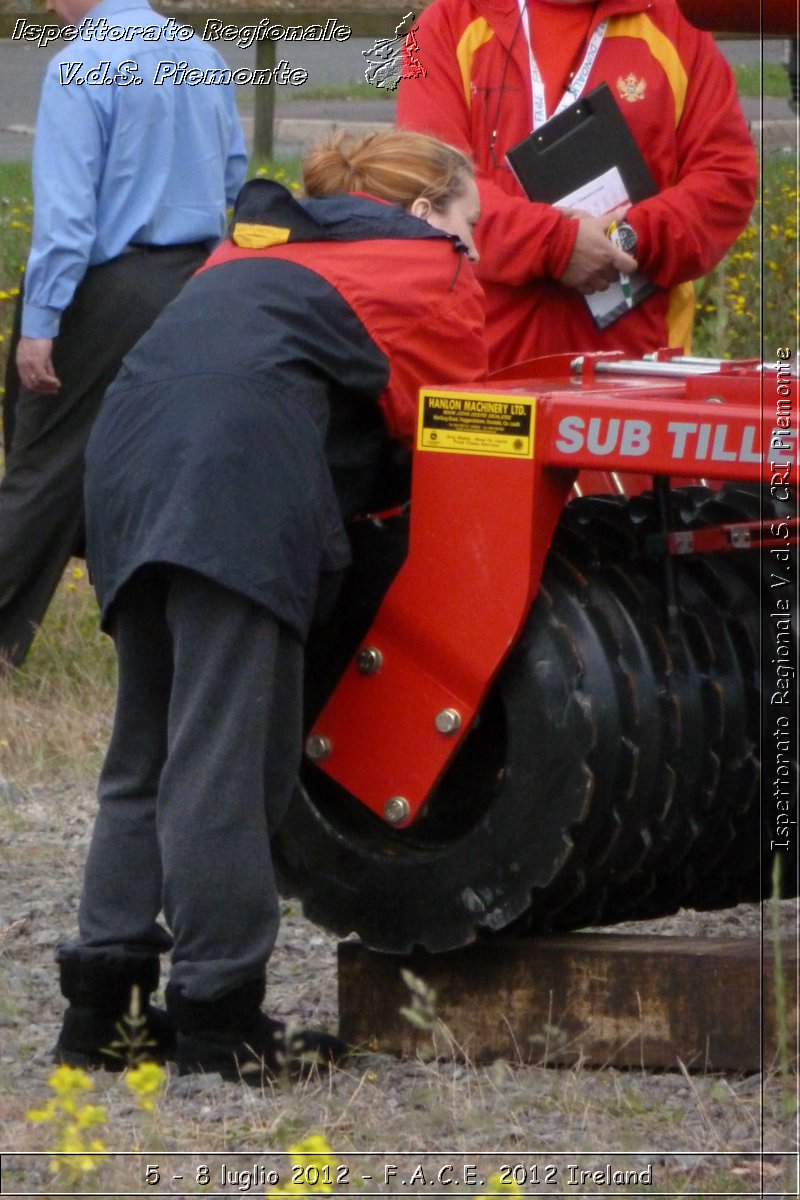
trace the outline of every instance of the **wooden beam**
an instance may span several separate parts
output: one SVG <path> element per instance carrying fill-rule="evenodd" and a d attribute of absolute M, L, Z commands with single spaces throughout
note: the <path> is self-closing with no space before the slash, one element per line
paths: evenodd
<path fill-rule="evenodd" d="M 254 126 L 251 169 L 253 163 L 260 166 L 273 158 L 274 140 L 275 88 L 269 85 L 254 87 Z M 256 70 L 274 69 L 276 60 L 275 41 L 257 42 L 256 49 Z"/>
<path fill-rule="evenodd" d="M 391 956 L 372 951 L 353 941 L 338 945 L 340 1032 L 349 1046 L 371 1048 L 406 1057 L 422 1053 L 461 1057 L 477 1062 L 499 1059 L 554 1065 L 575 1064 L 674 1069 L 758 1071 L 773 1063 L 776 1053 L 774 961 L 771 948 L 756 939 L 702 939 L 581 933 L 548 938 L 492 940 L 442 955 Z M 434 1032 L 416 1027 L 398 1011 L 411 1005 L 411 994 L 400 973 L 406 969 L 436 992 L 435 1011 L 440 1026 Z M 793 1063 L 797 1054 L 797 947 L 790 942 L 782 946 L 789 1047 Z"/>

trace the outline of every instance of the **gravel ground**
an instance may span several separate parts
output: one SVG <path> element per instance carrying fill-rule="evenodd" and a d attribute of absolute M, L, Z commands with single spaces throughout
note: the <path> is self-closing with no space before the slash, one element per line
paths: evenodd
<path fill-rule="evenodd" d="M 144 1157 L 113 1158 L 94 1174 L 92 1187 L 103 1194 L 265 1194 L 255 1163 L 283 1161 L 274 1155 L 311 1133 L 324 1134 L 349 1175 L 338 1190 L 420 1191 L 409 1173 L 414 1165 L 462 1168 L 464 1161 L 477 1163 L 480 1176 L 505 1162 L 525 1166 L 524 1190 L 535 1195 L 617 1195 L 612 1177 L 580 1180 L 579 1167 L 603 1173 L 608 1165 L 644 1173 L 634 1191 L 651 1195 L 797 1195 L 794 1086 L 769 1073 L 741 1077 L 572 1068 L 558 1070 L 498 1063 L 483 1067 L 451 1061 L 403 1061 L 367 1052 L 327 1077 L 277 1084 L 266 1092 L 210 1077 L 170 1078 L 155 1115 L 139 1112 L 119 1077 L 100 1072 L 95 1078 L 96 1097 L 108 1110 L 102 1137 L 107 1150 L 142 1150 L 162 1168 L 159 1184 L 143 1185 Z M 62 1012 L 52 955 L 57 942 L 72 935 L 93 806 L 89 782 L 23 791 L 0 780 L 0 1124 L 5 1171 L 0 1194 L 55 1195 L 43 1149 L 53 1147 L 52 1130 L 26 1120 L 26 1111 L 47 1099 L 50 1056 Z M 289 901 L 269 975 L 269 1009 L 290 1022 L 337 1026 L 336 940 L 307 922 Z M 693 936 L 753 936 L 762 930 L 760 906 L 741 906 L 718 914 L 686 913 L 636 929 Z M 202 1159 L 212 1172 L 209 1185 L 185 1183 Z M 781 905 L 786 935 L 796 936 L 796 904 Z M 237 1170 L 253 1169 L 250 1187 L 230 1183 Z M 196 1151 L 190 1171 L 167 1153 Z M 398 1165 L 398 1176 L 383 1180 L 388 1162 Z M 425 1178 L 427 1195 L 446 1195 Z M 360 1176 L 372 1174 L 375 1182 L 358 1183 Z"/>

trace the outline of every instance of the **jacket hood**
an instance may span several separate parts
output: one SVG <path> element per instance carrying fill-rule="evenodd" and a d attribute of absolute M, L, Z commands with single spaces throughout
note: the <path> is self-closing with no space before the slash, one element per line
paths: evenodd
<path fill-rule="evenodd" d="M 448 238 L 458 249 L 464 249 L 459 239 L 434 228 L 426 222 L 410 215 L 397 205 L 364 195 L 344 194 L 318 199 L 298 199 L 279 183 L 265 179 L 252 179 L 245 184 L 237 197 L 229 236 L 236 246 L 253 249 L 298 242 L 346 242 L 393 238 L 412 239 Z"/>

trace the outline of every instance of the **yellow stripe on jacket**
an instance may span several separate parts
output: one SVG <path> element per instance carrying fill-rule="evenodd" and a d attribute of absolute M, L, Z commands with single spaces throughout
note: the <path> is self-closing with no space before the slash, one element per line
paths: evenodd
<path fill-rule="evenodd" d="M 465 97 L 467 105 L 471 108 L 471 82 L 474 57 L 479 48 L 491 40 L 494 35 L 494 31 L 482 16 L 469 23 L 460 39 L 456 48 L 456 55 L 460 70 Z"/>

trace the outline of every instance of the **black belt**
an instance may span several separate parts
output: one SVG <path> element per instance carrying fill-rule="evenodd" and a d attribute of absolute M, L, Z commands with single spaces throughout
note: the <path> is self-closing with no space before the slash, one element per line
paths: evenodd
<path fill-rule="evenodd" d="M 154 253 L 177 250 L 194 250 L 207 253 L 216 239 L 207 239 L 207 240 L 184 243 L 158 244 L 130 243 L 121 251 L 121 255 L 143 252 Z"/>

